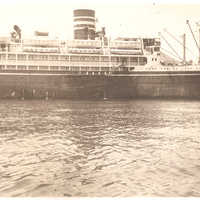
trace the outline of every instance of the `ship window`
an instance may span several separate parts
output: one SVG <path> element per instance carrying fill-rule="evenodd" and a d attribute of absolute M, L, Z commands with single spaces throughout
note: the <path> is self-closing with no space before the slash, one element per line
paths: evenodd
<path fill-rule="evenodd" d="M 155 58 L 155 61 L 157 61 L 157 58 Z"/>
<path fill-rule="evenodd" d="M 140 66 L 143 65 L 147 64 L 147 58 L 145 57 L 139 57 L 139 64 Z"/>
<path fill-rule="evenodd" d="M 152 61 L 154 61 L 154 58 L 152 58 Z"/>
<path fill-rule="evenodd" d="M 138 65 L 138 57 L 132 57 L 134 58 L 130 58 L 130 64 L 137 65 Z"/>
<path fill-rule="evenodd" d="M 160 51 L 160 47 L 154 47 L 154 51 L 158 51 L 156 52 Z"/>

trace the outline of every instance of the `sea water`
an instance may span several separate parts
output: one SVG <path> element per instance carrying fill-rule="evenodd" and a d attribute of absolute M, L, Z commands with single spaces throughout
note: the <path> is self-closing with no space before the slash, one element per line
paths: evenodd
<path fill-rule="evenodd" d="M 23 100 L 0 100 L 0 197 L 200 197 L 200 101 L 189 100 L 94 100 Z"/>

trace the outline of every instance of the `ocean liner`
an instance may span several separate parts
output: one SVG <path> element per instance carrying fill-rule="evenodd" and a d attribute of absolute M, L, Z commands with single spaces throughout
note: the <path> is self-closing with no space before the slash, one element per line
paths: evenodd
<path fill-rule="evenodd" d="M 96 30 L 96 24 L 95 11 L 91 9 L 76 9 L 74 12 L 74 40 L 61 41 L 57 38 L 50 38 L 48 32 L 35 31 L 35 36 L 30 38 L 23 38 L 21 35 L 21 30 L 16 24 L 10 37 L 0 37 L 0 98 L 27 99 L 34 99 L 83 98 L 98 98 L 102 99 L 123 98 L 200 98 L 200 66 L 190 63 L 186 63 L 184 59 L 181 63 L 174 62 L 164 60 L 161 50 L 161 45 L 160 38 L 125 38 L 119 37 L 114 40 L 106 37 L 106 31 L 104 27 L 99 31 Z"/>

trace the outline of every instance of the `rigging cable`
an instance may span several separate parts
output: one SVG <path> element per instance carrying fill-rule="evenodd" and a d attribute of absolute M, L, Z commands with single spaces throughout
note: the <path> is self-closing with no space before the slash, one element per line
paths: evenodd
<path fill-rule="evenodd" d="M 162 49 L 173 56 L 180 59 L 179 57 L 173 54 L 165 49 L 161 47 L 161 49 Z M 182 60 L 182 59 L 181 58 L 181 60 Z"/>
<path fill-rule="evenodd" d="M 171 34 L 166 30 L 168 29 L 164 29 L 164 32 L 166 32 L 171 36 L 182 45 L 195 56 L 197 57 L 199 56 L 197 56 L 190 50 L 185 46 L 177 39 Z"/>
<path fill-rule="evenodd" d="M 178 54 L 172 47 L 165 39 L 161 34 L 159 31 L 159 34 L 164 40 L 171 48 L 176 54 L 178 57 L 178 58 L 182 60 L 182 59 Z"/>

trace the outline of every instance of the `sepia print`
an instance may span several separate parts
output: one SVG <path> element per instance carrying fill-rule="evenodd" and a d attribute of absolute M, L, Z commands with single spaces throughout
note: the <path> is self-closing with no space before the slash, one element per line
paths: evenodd
<path fill-rule="evenodd" d="M 0 8 L 0 147 L 0 198 L 11 197 L 73 198 L 86 197 L 120 197 L 200 197 L 200 178 L 199 172 L 200 166 L 200 138 L 199 134 L 200 106 L 200 20 L 199 16 L 200 4 L 163 3 L 97 2 L 80 3 L 72 2 L 37 2 L 1 3 Z"/>

